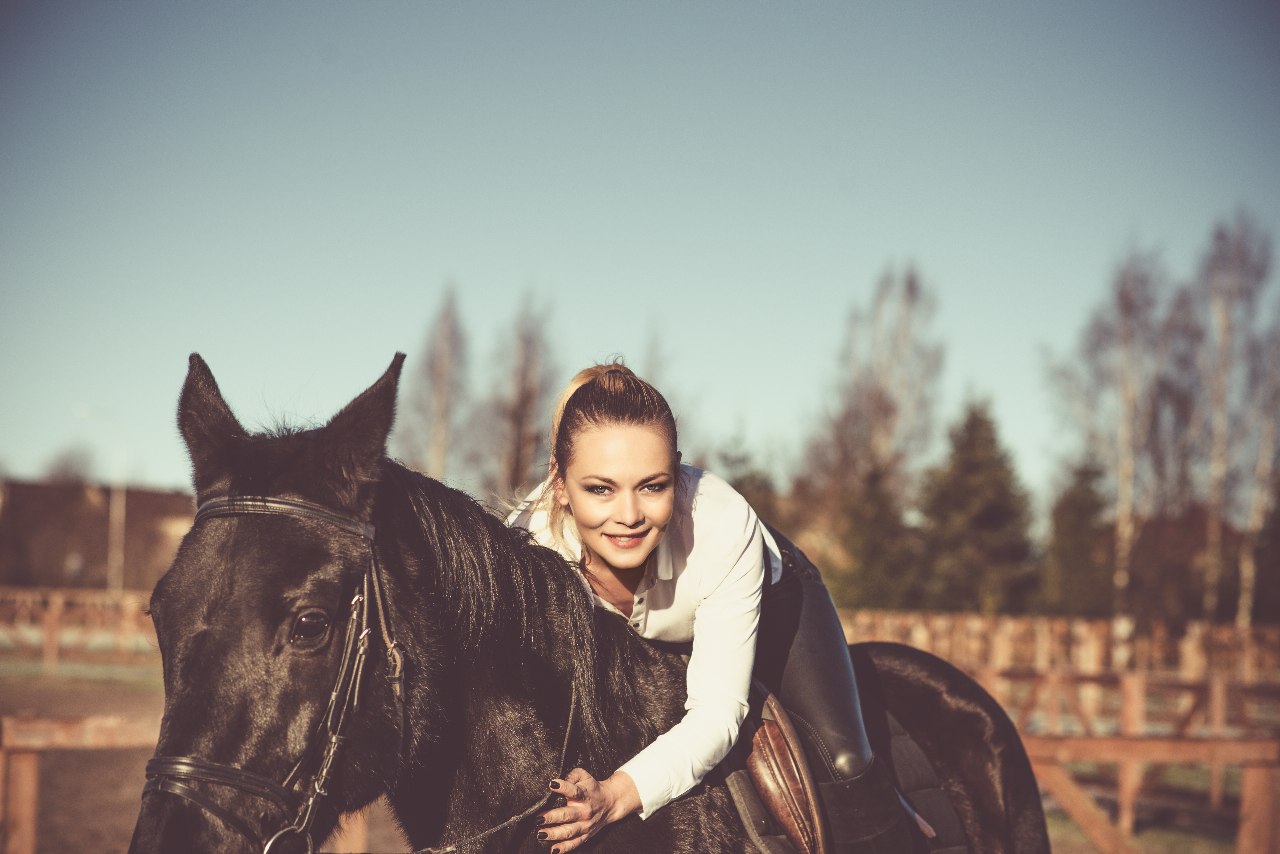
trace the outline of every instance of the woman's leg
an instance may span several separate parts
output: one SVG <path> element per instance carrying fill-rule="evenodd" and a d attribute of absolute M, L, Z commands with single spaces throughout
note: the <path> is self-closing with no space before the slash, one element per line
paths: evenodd
<path fill-rule="evenodd" d="M 779 697 L 805 741 L 806 750 L 819 790 L 833 850 L 845 854 L 904 854 L 913 850 L 913 838 L 886 764 L 875 759 L 862 717 L 857 686 L 838 614 L 817 570 L 797 548 L 780 539 L 787 566 L 782 579 L 766 595 L 760 623 L 756 676 Z"/>

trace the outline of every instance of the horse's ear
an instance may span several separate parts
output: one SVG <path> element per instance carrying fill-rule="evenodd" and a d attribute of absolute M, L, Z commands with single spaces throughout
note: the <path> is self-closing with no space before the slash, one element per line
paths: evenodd
<path fill-rule="evenodd" d="M 193 469 L 193 484 L 198 499 L 221 479 L 228 475 L 226 461 L 231 446 L 247 437 L 247 433 L 227 405 L 208 366 L 198 354 L 192 353 L 189 360 L 189 369 L 180 397 L 178 409 L 178 427 L 187 446 Z"/>
<path fill-rule="evenodd" d="M 386 444 L 394 422 L 398 382 L 405 354 L 397 352 L 388 368 L 376 382 L 336 414 L 323 429 L 323 438 L 331 462 L 346 476 L 361 480 L 376 480 L 386 449 Z"/>

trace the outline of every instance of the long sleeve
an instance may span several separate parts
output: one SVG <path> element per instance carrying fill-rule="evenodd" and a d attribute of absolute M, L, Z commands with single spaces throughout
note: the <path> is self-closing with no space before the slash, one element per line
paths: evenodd
<path fill-rule="evenodd" d="M 687 676 L 686 714 L 683 719 L 620 768 L 634 780 L 642 801 L 641 818 L 645 818 L 698 783 L 731 750 L 747 711 L 760 610 L 764 566 L 761 526 L 748 503 L 717 478 L 704 478 L 702 488 L 712 494 L 700 493 L 689 563 L 691 577 L 680 580 L 695 583 L 699 599 L 693 617 L 693 641 Z"/>

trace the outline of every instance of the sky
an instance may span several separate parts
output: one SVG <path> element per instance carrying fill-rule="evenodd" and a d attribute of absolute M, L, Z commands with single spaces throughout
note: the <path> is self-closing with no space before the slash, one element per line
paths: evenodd
<path fill-rule="evenodd" d="M 0 474 L 34 479 L 70 447 L 88 450 L 99 478 L 186 489 L 190 472 L 174 418 L 189 353 L 200 352 L 246 427 L 322 423 L 405 351 L 412 371 L 447 287 L 455 287 L 476 387 L 499 383 L 500 353 L 524 299 L 546 312 L 560 378 L 618 353 L 653 374 L 672 402 L 692 451 L 731 443 L 780 472 L 789 471 L 830 401 L 850 310 L 867 304 L 878 278 L 914 266 L 938 301 L 930 333 L 946 349 L 936 412 L 939 437 L 971 399 L 988 399 L 1020 478 L 1043 508 L 1076 438 L 1046 379 L 1046 354 L 1068 358 L 1122 258 L 1136 250 L 1158 253 L 1174 280 L 1192 276 L 1215 223 L 1246 209 L 1274 240 L 1280 222 L 1280 3 L 1266 2 L 593 3 L 398 2 L 332 3 L 0 2 Z"/>

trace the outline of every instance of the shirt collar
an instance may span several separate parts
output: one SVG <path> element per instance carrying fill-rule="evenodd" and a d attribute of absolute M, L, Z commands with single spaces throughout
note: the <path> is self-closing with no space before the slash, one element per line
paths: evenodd
<path fill-rule="evenodd" d="M 651 563 L 656 580 L 669 581 L 674 577 L 672 556 L 670 542 L 671 530 L 668 529 L 651 556 Z"/>

